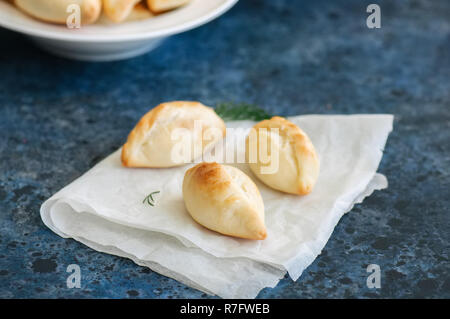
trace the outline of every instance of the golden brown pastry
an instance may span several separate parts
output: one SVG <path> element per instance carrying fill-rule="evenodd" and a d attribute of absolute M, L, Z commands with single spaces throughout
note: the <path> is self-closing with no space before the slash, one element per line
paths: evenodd
<path fill-rule="evenodd" d="M 148 9 L 144 3 L 140 2 L 134 6 L 132 10 L 127 17 L 123 20 L 120 22 L 130 22 L 143 20 L 154 17 L 154 14 Z M 103 24 L 114 24 L 116 23 L 106 16 L 105 12 L 103 10 L 103 13 L 100 18 L 99 17 L 98 23 Z"/>
<path fill-rule="evenodd" d="M 262 198 L 257 187 L 250 178 L 238 169 L 231 166 L 216 164 L 218 163 L 201 163 L 186 171 L 183 183 L 183 196 L 186 207 L 189 213 L 195 221 L 207 228 L 226 235 L 242 238 L 260 240 L 265 239 L 267 235 L 264 219 L 264 206 Z"/>
<path fill-rule="evenodd" d="M 81 11 L 81 24 L 89 24 L 95 22 L 98 18 L 101 12 L 101 7 L 102 5 L 101 0 L 13 0 L 16 6 L 26 13 L 38 19 L 48 22 L 61 24 L 65 24 L 67 19 L 71 15 L 67 11 L 68 6 L 72 4 L 79 4 Z"/>
<path fill-rule="evenodd" d="M 147 4 L 151 11 L 155 13 L 159 13 L 171 10 L 179 7 L 189 2 L 191 0 L 147 0 Z"/>
<path fill-rule="evenodd" d="M 121 22 L 125 20 L 130 14 L 137 3 L 141 2 L 141 0 L 103 0 L 103 6 L 105 15 L 113 22 Z"/>
<path fill-rule="evenodd" d="M 143 2 L 140 2 L 135 5 L 133 9 L 129 15 L 125 20 L 125 22 L 136 21 L 142 20 L 154 17 L 154 15 L 146 6 Z"/>
<path fill-rule="evenodd" d="M 318 178 L 320 166 L 318 157 L 311 141 L 307 135 L 301 129 L 291 122 L 281 117 L 276 116 L 269 120 L 265 120 L 255 125 L 247 137 L 246 144 L 246 154 L 247 160 L 252 171 L 263 183 L 270 187 L 283 192 L 303 195 L 311 192 Z"/>
<path fill-rule="evenodd" d="M 225 136 L 226 132 L 225 122 L 215 113 L 213 109 L 198 102 L 180 101 L 162 103 L 144 115 L 129 135 L 127 141 L 122 150 L 122 162 L 124 166 L 133 167 L 169 167 L 176 166 L 191 162 L 213 146 Z"/>

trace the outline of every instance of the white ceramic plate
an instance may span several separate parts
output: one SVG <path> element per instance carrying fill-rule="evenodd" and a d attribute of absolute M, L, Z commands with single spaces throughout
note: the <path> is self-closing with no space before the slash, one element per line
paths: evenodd
<path fill-rule="evenodd" d="M 128 58 L 148 52 L 154 48 L 166 37 L 192 29 L 213 20 L 231 8 L 239 0 L 192 0 L 186 5 L 173 11 L 145 20 L 115 24 L 96 24 L 83 26 L 79 29 L 70 29 L 63 25 L 55 25 L 39 21 L 28 16 L 7 2 L 0 0 L 0 26 L 27 35 L 40 47 L 57 55 L 75 59 L 93 61 L 108 61 Z"/>

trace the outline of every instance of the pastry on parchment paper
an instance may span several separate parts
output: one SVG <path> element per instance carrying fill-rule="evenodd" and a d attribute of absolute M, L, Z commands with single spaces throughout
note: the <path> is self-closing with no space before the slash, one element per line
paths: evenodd
<path fill-rule="evenodd" d="M 263 200 L 257 187 L 249 177 L 237 168 L 231 166 L 214 163 L 209 163 L 203 162 L 186 171 L 183 182 L 183 196 L 186 207 L 189 213 L 195 221 L 207 228 L 225 235 L 248 239 L 260 240 L 265 239 L 267 235 L 264 218 L 264 205 Z"/>
<path fill-rule="evenodd" d="M 175 101 L 160 104 L 143 116 L 129 135 L 127 141 L 123 147 L 121 159 L 124 166 L 131 167 L 168 167 L 177 166 L 191 162 L 213 147 L 218 141 L 222 140 L 226 133 L 225 122 L 217 115 L 213 109 L 198 102 L 184 101 Z"/>
<path fill-rule="evenodd" d="M 293 123 L 281 117 L 275 116 L 270 119 L 257 123 L 250 132 L 246 140 L 246 155 L 248 163 L 252 171 L 263 183 L 272 188 L 287 193 L 303 195 L 310 193 L 313 189 L 318 177 L 320 168 L 319 159 L 313 144 L 305 132 Z"/>

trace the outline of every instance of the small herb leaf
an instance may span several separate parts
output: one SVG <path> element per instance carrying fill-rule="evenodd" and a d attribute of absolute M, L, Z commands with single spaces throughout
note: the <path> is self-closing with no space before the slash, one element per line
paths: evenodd
<path fill-rule="evenodd" d="M 224 121 L 237 120 L 248 120 L 259 121 L 273 117 L 263 109 L 255 105 L 244 103 L 224 102 L 226 103 L 220 103 L 216 105 L 215 111 Z"/>
<path fill-rule="evenodd" d="M 145 197 L 142 203 L 146 203 L 146 202 L 151 206 L 153 207 L 155 203 L 154 203 L 155 201 L 153 197 L 154 194 L 157 194 L 161 192 L 159 191 L 155 191 L 151 193 Z"/>

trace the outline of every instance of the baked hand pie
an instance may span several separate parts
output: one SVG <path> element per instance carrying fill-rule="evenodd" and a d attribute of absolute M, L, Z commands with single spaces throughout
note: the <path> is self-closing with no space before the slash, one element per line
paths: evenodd
<path fill-rule="evenodd" d="M 224 137 L 226 133 L 225 122 L 217 115 L 213 109 L 198 102 L 180 101 L 162 103 L 143 116 L 129 135 L 127 141 L 123 147 L 121 157 L 123 165 L 129 167 L 171 167 L 189 163 L 198 158 Z"/>
<path fill-rule="evenodd" d="M 103 0 L 103 6 L 105 15 L 112 21 L 117 23 L 122 22 L 128 17 L 135 7 L 141 0 Z"/>
<path fill-rule="evenodd" d="M 249 239 L 261 240 L 266 238 L 267 234 L 264 219 L 264 206 L 262 198 L 257 187 L 249 177 L 238 169 L 231 166 L 205 162 L 197 165 L 188 170 L 185 174 L 183 182 L 183 196 L 186 207 L 189 213 L 195 221 L 207 228 L 225 235 Z"/>
<path fill-rule="evenodd" d="M 139 2 L 133 7 L 131 11 L 126 18 L 119 22 L 130 22 L 139 21 L 147 19 L 152 18 L 155 16 L 146 6 L 143 2 Z M 108 25 L 115 24 L 118 22 L 113 21 L 109 18 L 105 12 L 105 10 L 103 10 L 103 12 L 98 21 L 99 23 L 103 25 Z"/>
<path fill-rule="evenodd" d="M 159 13 L 171 10 L 181 6 L 189 2 L 191 0 L 147 0 L 147 4 L 150 10 L 155 13 Z"/>
<path fill-rule="evenodd" d="M 275 116 L 269 120 L 265 120 L 256 124 L 250 132 L 246 140 L 246 159 L 252 171 L 263 183 L 272 188 L 287 193 L 303 195 L 307 194 L 311 192 L 318 178 L 320 166 L 318 156 L 314 147 L 311 141 L 304 131 L 291 122 L 281 117 Z"/>
<path fill-rule="evenodd" d="M 76 4 L 80 6 L 81 12 L 81 24 L 89 24 L 95 22 L 100 15 L 102 5 L 101 0 L 14 0 L 14 4 L 23 11 L 33 17 L 48 22 L 61 24 L 65 24 L 69 15 L 67 11 L 69 5 Z"/>

